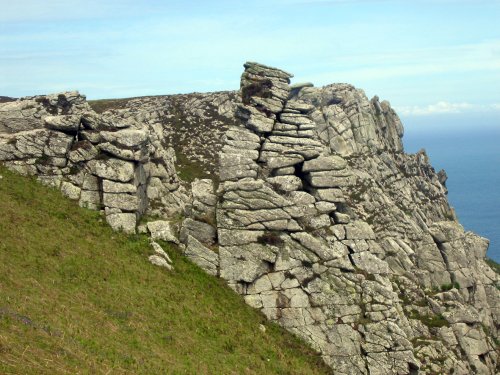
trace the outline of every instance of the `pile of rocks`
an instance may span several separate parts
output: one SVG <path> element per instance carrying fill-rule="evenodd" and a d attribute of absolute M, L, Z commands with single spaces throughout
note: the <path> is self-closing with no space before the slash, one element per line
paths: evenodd
<path fill-rule="evenodd" d="M 316 124 L 318 138 L 333 151 L 343 156 L 349 156 L 353 154 L 364 154 L 387 149 L 398 152 L 403 152 L 402 138 L 403 134 L 403 126 L 398 116 L 387 101 L 380 102 L 376 95 L 370 102 L 366 97 L 365 93 L 348 84 L 333 84 L 320 88 L 308 86 L 293 91 L 293 99 L 298 99 L 313 106 L 310 116 Z"/>
<path fill-rule="evenodd" d="M 172 95 L 122 99 L 118 101 L 112 101 L 109 108 L 105 110 L 104 114 L 116 121 L 127 120 L 143 124 L 157 133 L 162 135 L 163 149 L 174 149 L 178 159 L 176 165 L 178 171 L 188 170 L 194 170 L 197 177 L 217 179 L 219 167 L 218 154 L 222 147 L 222 138 L 228 127 L 237 121 L 234 116 L 234 112 L 237 105 L 241 100 L 238 91 L 226 91 L 213 93 L 193 93 L 181 95 Z M 99 109 L 99 101 L 95 107 Z"/>
<path fill-rule="evenodd" d="M 88 105 L 84 97 L 77 92 L 67 92 L 65 93 L 40 96 L 27 97 L 16 100 L 0 101 L 0 134 L 9 133 L 14 133 L 44 128 L 43 118 L 48 115 L 69 115 L 79 113 L 89 109 Z"/>

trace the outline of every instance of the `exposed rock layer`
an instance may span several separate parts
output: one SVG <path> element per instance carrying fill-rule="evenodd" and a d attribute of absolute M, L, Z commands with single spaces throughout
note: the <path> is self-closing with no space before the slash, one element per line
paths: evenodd
<path fill-rule="evenodd" d="M 138 218 L 145 213 L 170 219 L 147 224 L 151 235 L 176 242 L 173 215 L 184 215 L 179 237 L 185 254 L 209 273 L 221 277 L 253 307 L 310 343 L 337 374 L 400 374 L 415 373 L 494 374 L 498 371 L 499 277 L 483 262 L 489 241 L 461 228 L 447 202 L 444 171 L 435 173 L 424 150 L 414 155 L 404 154 L 402 142 L 403 126 L 388 102 L 367 99 L 364 92 L 344 83 L 317 88 L 310 84 L 290 85 L 291 74 L 256 63 L 246 63 L 239 91 L 130 99 L 121 107 L 98 114 L 90 110 L 83 97 L 75 93 L 28 98 L 0 105 L 0 159 L 12 168 L 59 187 L 64 194 L 91 208 L 103 208 L 110 225 L 134 232 Z M 187 184 L 177 178 L 175 149 L 182 165 L 195 165 L 203 178 Z"/>
<path fill-rule="evenodd" d="M 180 186 L 175 170 L 175 152 L 166 146 L 162 129 L 146 126 L 131 119 L 113 118 L 95 113 L 80 94 L 73 92 L 56 95 L 30 97 L 0 105 L 0 159 L 8 166 L 23 174 L 36 175 L 43 182 L 60 189 L 63 194 L 78 201 L 81 206 L 93 209 L 103 209 L 109 224 L 115 229 L 135 234 L 137 222 L 147 210 L 152 213 L 171 214 L 182 211 L 187 198 Z"/>

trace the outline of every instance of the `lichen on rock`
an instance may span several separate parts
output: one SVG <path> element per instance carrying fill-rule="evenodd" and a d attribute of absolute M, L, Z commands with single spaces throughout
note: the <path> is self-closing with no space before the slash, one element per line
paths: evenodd
<path fill-rule="evenodd" d="M 497 374 L 500 312 L 499 276 L 484 261 L 489 241 L 462 229 L 447 201 L 446 172 L 435 172 L 425 151 L 406 155 L 402 144 L 403 125 L 390 104 L 375 97 L 369 101 L 364 92 L 344 83 L 315 88 L 312 84 L 290 85 L 291 73 L 249 61 L 242 75 L 240 91 L 127 99 L 118 107 L 97 114 L 77 92 L 26 98 L 0 104 L 0 161 L 12 169 L 35 176 L 85 207 L 101 210 L 114 229 L 134 233 L 140 218 L 146 216 L 145 230 L 155 239 L 181 243 L 182 253 L 209 273 L 225 280 L 246 302 L 272 320 L 309 342 L 336 374 L 414 374 L 418 373 Z M 170 269 L 171 264 L 154 241 L 150 261 Z"/>

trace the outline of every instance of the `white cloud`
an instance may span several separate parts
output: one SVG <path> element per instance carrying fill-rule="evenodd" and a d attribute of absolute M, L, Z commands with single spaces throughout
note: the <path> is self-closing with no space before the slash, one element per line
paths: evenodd
<path fill-rule="evenodd" d="M 406 106 L 398 107 L 397 110 L 402 116 L 422 116 L 440 114 L 457 114 L 467 112 L 477 112 L 496 111 L 500 111 L 500 103 L 485 105 L 472 104 L 467 102 L 457 103 L 452 103 L 444 101 L 441 101 L 434 104 L 430 104 L 425 106 Z"/>

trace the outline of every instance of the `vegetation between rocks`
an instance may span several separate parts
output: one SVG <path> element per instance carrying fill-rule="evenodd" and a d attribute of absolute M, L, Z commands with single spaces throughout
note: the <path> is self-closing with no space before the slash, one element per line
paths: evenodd
<path fill-rule="evenodd" d="M 486 262 L 496 273 L 500 274 L 500 264 L 489 258 L 486 258 Z"/>
<path fill-rule="evenodd" d="M 98 113 L 102 113 L 108 110 L 115 109 L 120 109 L 125 108 L 127 103 L 132 98 L 129 98 L 125 99 L 109 99 L 89 100 L 88 102 L 91 107 L 94 111 Z"/>
<path fill-rule="evenodd" d="M 424 324 L 429 327 L 432 328 L 449 327 L 450 325 L 448 321 L 447 321 L 442 314 L 434 315 L 421 314 L 416 310 L 412 310 L 409 316 L 410 319 L 414 319 L 419 320 Z"/>

